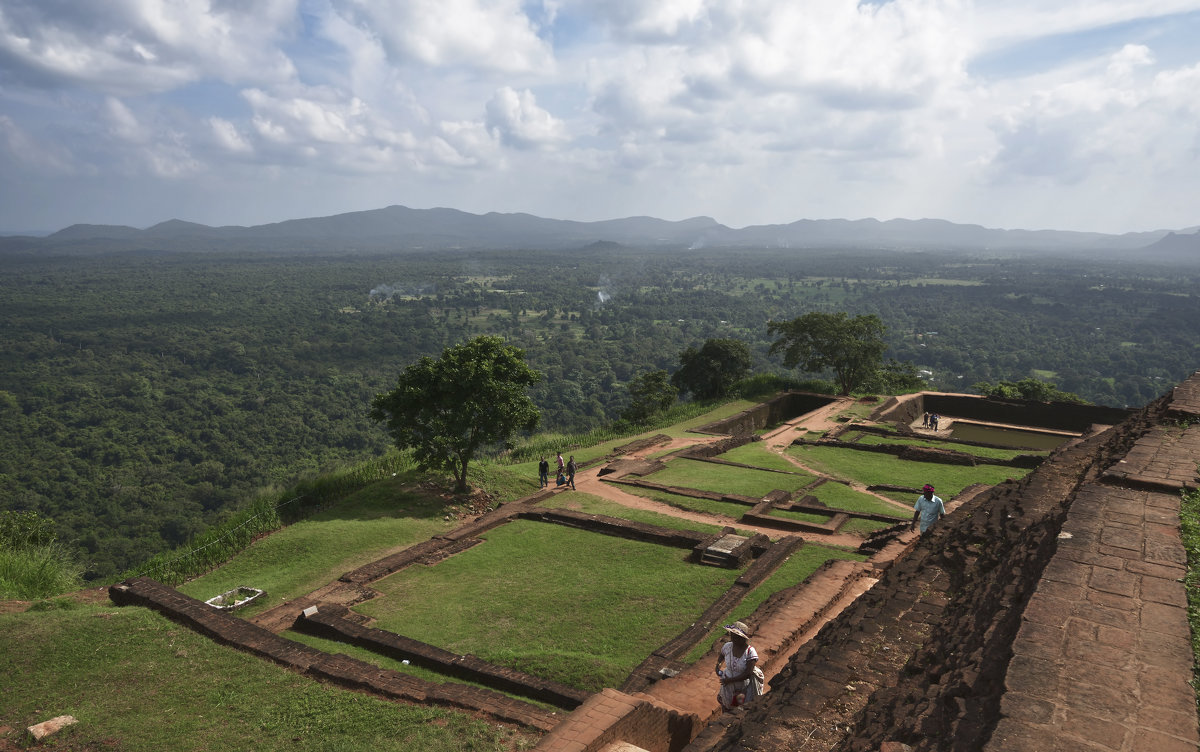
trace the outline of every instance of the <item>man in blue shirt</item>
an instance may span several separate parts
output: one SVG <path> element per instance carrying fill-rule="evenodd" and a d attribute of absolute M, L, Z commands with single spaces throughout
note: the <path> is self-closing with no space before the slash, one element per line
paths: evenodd
<path fill-rule="evenodd" d="M 934 489 L 932 485 L 926 484 L 923 488 L 923 495 L 918 498 L 914 506 L 914 514 L 910 529 L 917 526 L 919 520 L 920 531 L 922 535 L 942 517 L 946 514 L 945 508 L 942 500 L 934 494 Z"/>

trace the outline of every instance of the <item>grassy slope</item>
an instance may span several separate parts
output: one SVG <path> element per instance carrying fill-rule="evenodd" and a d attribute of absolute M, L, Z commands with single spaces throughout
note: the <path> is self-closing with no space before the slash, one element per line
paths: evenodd
<path fill-rule="evenodd" d="M 310 592 L 346 572 L 377 559 L 389 551 L 411 545 L 448 530 L 456 523 L 444 518 L 443 505 L 439 499 L 404 491 L 397 482 L 383 481 L 354 494 L 332 507 L 257 541 L 234 559 L 210 573 L 180 586 L 180 592 L 202 600 L 239 586 L 259 587 L 267 592 L 265 597 L 238 614 L 246 617 Z"/>
<path fill-rule="evenodd" d="M 320 683 L 260 659 L 217 644 L 146 609 L 91 606 L 0 615 L 0 676 L 21 679 L 0 683 L 0 725 L 20 729 L 58 715 L 71 714 L 80 721 L 46 742 L 57 749 L 119 749 L 128 752 L 149 752 L 227 749 L 345 751 L 416 750 L 500 750 L 531 747 L 537 737 L 446 710 L 402 705 Z M 9 738 L 16 742 L 22 732 L 10 732 Z"/>

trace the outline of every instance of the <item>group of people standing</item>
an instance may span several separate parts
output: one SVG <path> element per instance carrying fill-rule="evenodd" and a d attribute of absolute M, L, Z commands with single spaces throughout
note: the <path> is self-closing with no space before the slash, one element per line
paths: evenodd
<path fill-rule="evenodd" d="M 571 489 L 575 490 L 575 477 L 577 466 L 573 454 L 565 464 L 561 452 L 558 452 L 556 457 L 557 463 L 557 469 L 556 486 L 569 485 Z M 538 466 L 540 488 L 546 488 L 549 484 L 549 463 L 546 458 L 542 457 Z"/>
<path fill-rule="evenodd" d="M 926 412 L 923 414 L 922 427 L 927 428 L 937 432 L 940 417 L 939 414 L 935 413 Z"/>

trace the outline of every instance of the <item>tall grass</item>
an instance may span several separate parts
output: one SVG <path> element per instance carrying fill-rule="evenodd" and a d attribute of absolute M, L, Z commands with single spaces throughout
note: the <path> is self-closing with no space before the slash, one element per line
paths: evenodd
<path fill-rule="evenodd" d="M 1200 709 L 1200 490 L 1192 489 L 1183 492 L 1181 504 L 1181 537 L 1187 560 L 1187 571 L 1183 580 L 1187 594 L 1188 612 L 1194 657 L 1192 685 L 1196 694 L 1197 708 Z"/>
<path fill-rule="evenodd" d="M 31 600 L 45 598 L 81 588 L 83 568 L 64 547 L 55 543 L 18 547 L 5 546 L 0 549 L 0 599 L 12 599 Z"/>
<path fill-rule="evenodd" d="M 300 482 L 285 491 L 259 497 L 220 524 L 211 528 L 179 549 L 156 555 L 141 565 L 122 575 L 122 579 L 146 575 L 169 585 L 176 586 L 187 580 L 207 572 L 232 558 L 257 538 L 301 519 L 374 482 L 411 468 L 413 462 L 408 454 L 393 454 Z"/>

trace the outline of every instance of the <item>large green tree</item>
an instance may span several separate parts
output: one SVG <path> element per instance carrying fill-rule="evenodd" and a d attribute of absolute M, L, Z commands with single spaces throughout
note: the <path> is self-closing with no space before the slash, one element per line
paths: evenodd
<path fill-rule="evenodd" d="M 667 371 L 661 369 L 643 373 L 631 379 L 627 387 L 631 398 L 630 404 L 622 414 L 623 418 L 634 423 L 641 423 L 669 409 L 676 401 L 677 389 L 669 383 Z"/>
<path fill-rule="evenodd" d="M 844 312 L 831 313 L 811 312 L 790 321 L 772 321 L 768 323 L 768 334 L 780 337 L 771 345 L 770 354 L 783 353 L 785 367 L 798 367 L 809 373 L 832 371 L 841 394 L 849 394 L 879 371 L 886 344 L 883 338 L 885 326 L 875 314 L 850 317 Z"/>
<path fill-rule="evenodd" d="M 507 439 L 519 430 L 531 431 L 538 425 L 540 414 L 525 390 L 540 380 L 540 374 L 524 363 L 524 352 L 494 336 L 481 336 L 444 350 L 440 358 L 424 357 L 401 372 L 394 390 L 376 395 L 372 403 L 371 418 L 383 422 L 398 447 L 412 449 L 415 460 L 422 469 L 446 471 L 454 475 L 457 491 L 467 491 L 467 466 L 481 448 Z"/>
<path fill-rule="evenodd" d="M 699 350 L 691 346 L 680 353 L 680 368 L 671 376 L 671 383 L 681 390 L 689 392 L 698 400 L 725 396 L 730 393 L 734 385 L 749 372 L 752 362 L 751 353 L 745 342 L 732 339 L 711 338 L 707 340 Z"/>

